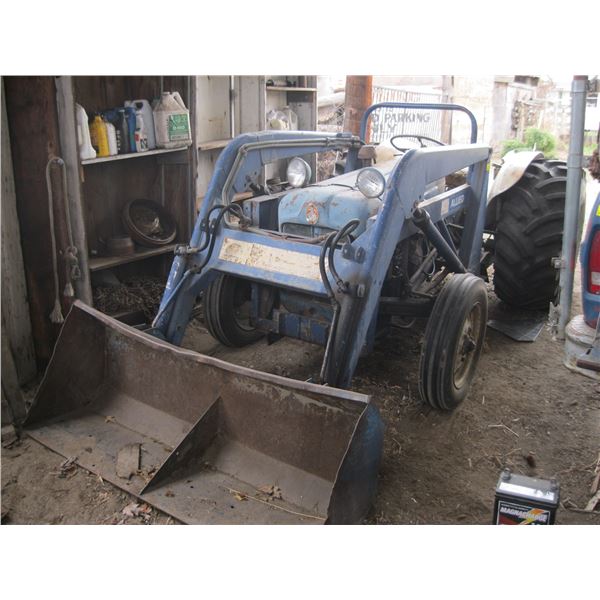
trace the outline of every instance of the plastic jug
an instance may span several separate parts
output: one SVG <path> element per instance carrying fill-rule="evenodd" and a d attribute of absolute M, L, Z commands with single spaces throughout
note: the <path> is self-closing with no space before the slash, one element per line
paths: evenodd
<path fill-rule="evenodd" d="M 123 108 L 127 121 L 128 135 L 128 142 L 129 152 L 132 153 L 136 152 L 135 134 L 136 126 L 136 113 L 135 108 L 131 107 L 125 107 Z"/>
<path fill-rule="evenodd" d="M 105 157 L 109 156 L 109 149 L 107 132 L 106 128 L 106 124 L 100 115 L 95 115 L 90 126 L 90 137 L 92 145 L 96 151 L 98 157 Z"/>
<path fill-rule="evenodd" d="M 130 147 L 129 140 L 130 138 L 129 133 L 128 120 L 124 109 L 118 109 L 118 124 L 117 128 L 118 134 L 118 150 L 119 154 L 126 154 L 130 152 Z"/>
<path fill-rule="evenodd" d="M 294 131 L 298 130 L 298 116 L 289 106 L 285 106 L 282 111 L 286 116 L 288 124 L 288 128 Z"/>
<path fill-rule="evenodd" d="M 75 104 L 76 112 L 77 132 L 78 146 L 80 159 L 84 160 L 96 158 L 96 152 L 91 143 L 90 132 L 87 113 L 81 105 Z"/>
<path fill-rule="evenodd" d="M 160 99 L 154 101 L 153 106 L 153 111 L 156 141 L 157 146 L 163 148 L 170 148 L 185 147 L 191 143 L 191 129 L 190 125 L 189 112 L 185 106 L 179 92 L 163 92 Z"/>
<path fill-rule="evenodd" d="M 148 141 L 143 117 L 140 111 L 136 110 L 136 126 L 134 136 L 135 138 L 136 152 L 143 152 L 148 151 Z"/>
<path fill-rule="evenodd" d="M 114 125 L 109 121 L 105 121 L 105 127 L 106 125 L 108 144 L 109 149 L 109 153 L 112 157 L 118 153 L 117 139 L 116 134 L 116 129 Z"/>
<path fill-rule="evenodd" d="M 106 123 L 110 123 L 114 126 L 116 137 L 116 141 L 117 153 L 120 154 L 121 152 L 120 125 L 120 115 L 118 109 L 114 108 L 109 110 L 102 111 L 101 115 Z M 109 147 L 110 145 L 110 139 L 109 141 Z"/>
<path fill-rule="evenodd" d="M 125 101 L 124 106 L 128 107 L 132 107 L 141 114 L 143 121 L 145 133 L 147 137 L 147 146 L 149 150 L 156 148 L 156 142 L 154 126 L 154 120 L 152 108 L 148 100 L 142 99 L 137 99 L 135 100 L 129 100 Z"/>

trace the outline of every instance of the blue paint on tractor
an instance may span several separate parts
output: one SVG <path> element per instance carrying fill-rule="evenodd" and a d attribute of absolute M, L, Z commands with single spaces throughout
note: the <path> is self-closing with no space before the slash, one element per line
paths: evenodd
<path fill-rule="evenodd" d="M 285 194 L 280 201 L 278 215 L 280 231 L 300 234 L 304 231 L 307 236 L 311 237 L 311 231 L 318 234 L 325 233 L 340 229 L 354 218 L 361 222 L 353 234 L 360 235 L 365 231 L 369 218 L 374 216 L 382 206 L 380 198 L 367 198 L 355 187 L 357 172 L 343 174 L 320 183 L 293 190 Z M 398 161 L 389 161 L 376 168 L 387 178 Z"/>
<path fill-rule="evenodd" d="M 175 260 L 154 326 L 171 343 L 180 344 L 196 298 L 220 274 L 227 273 L 258 285 L 305 294 L 307 311 L 313 302 L 327 300 L 336 305 L 328 331 L 327 346 L 331 356 L 324 374 L 324 381 L 339 388 L 349 386 L 360 355 L 372 345 L 381 292 L 393 257 L 399 243 L 418 232 L 411 215 L 416 205 L 426 209 L 435 224 L 463 209 L 465 216 L 459 258 L 467 271 L 479 275 L 482 237 L 486 201 L 489 147 L 475 144 L 414 149 L 406 151 L 398 161 L 380 167 L 386 178 L 386 188 L 380 199 L 370 201 L 353 189 L 358 170 L 319 184 L 285 193 L 278 221 L 283 224 L 289 219 L 306 222 L 306 206 L 312 202 L 324 211 L 322 227 L 340 230 L 358 216 L 353 237 L 324 262 L 322 272 L 317 264 L 329 249 L 324 245 L 276 232 L 254 229 L 231 218 L 240 219 L 241 208 L 233 203 L 233 196 L 248 189 L 255 182 L 262 167 L 274 160 L 334 150 L 347 152 L 347 166 L 362 167 L 357 153 L 363 142 L 353 135 L 310 132 L 267 131 L 239 136 L 230 142 L 219 157 L 189 245 Z M 286 317 L 278 321 L 284 329 L 280 334 L 300 331 L 299 337 L 322 342 L 322 328 Z M 463 168 L 468 168 L 467 183 L 456 190 L 435 195 L 436 182 Z M 240 253 L 232 258 L 224 249 L 226 244 L 239 243 Z M 333 283 L 332 261 L 339 281 Z M 439 110 L 448 110 L 448 105 L 438 105 Z"/>

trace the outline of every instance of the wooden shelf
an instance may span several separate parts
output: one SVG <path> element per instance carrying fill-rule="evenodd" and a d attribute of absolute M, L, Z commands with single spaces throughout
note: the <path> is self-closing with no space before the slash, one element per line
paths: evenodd
<path fill-rule="evenodd" d="M 203 142 L 198 142 L 198 150 L 202 151 L 206 151 L 211 150 L 224 148 L 231 141 L 231 137 L 226 139 L 205 141 Z"/>
<path fill-rule="evenodd" d="M 318 88 L 301 87 L 285 86 L 287 87 L 279 86 L 266 86 L 267 91 L 271 91 L 294 92 L 316 92 Z"/>
<path fill-rule="evenodd" d="M 146 248 L 142 250 L 138 250 L 134 254 L 118 256 L 98 257 L 90 258 L 89 263 L 89 268 L 91 272 L 111 268 L 120 265 L 125 264 L 168 253 L 172 253 L 178 244 L 170 244 L 165 246 L 154 248 Z"/>
<path fill-rule="evenodd" d="M 122 160 L 136 158 L 140 158 L 162 154 L 184 151 L 188 149 L 189 145 L 188 146 L 175 148 L 150 150 L 143 152 L 135 153 L 121 154 L 98 158 L 81 160 L 81 165 L 87 165 Z"/>

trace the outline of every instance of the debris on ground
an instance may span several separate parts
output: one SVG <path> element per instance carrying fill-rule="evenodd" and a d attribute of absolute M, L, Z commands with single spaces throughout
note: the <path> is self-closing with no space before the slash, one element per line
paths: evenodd
<path fill-rule="evenodd" d="M 589 501 L 584 510 L 587 511 L 595 511 L 596 507 L 600 504 L 600 491 L 597 491 L 594 495 Z"/>
<path fill-rule="evenodd" d="M 119 477 L 125 479 L 130 479 L 132 475 L 136 474 L 140 468 L 140 451 L 141 445 L 138 443 L 126 444 L 117 454 L 116 472 Z"/>
<path fill-rule="evenodd" d="M 259 497 L 263 497 L 267 501 L 271 501 L 275 499 L 282 499 L 282 494 L 281 490 L 278 486 L 272 485 L 265 485 L 258 488 L 259 493 Z"/>
<path fill-rule="evenodd" d="M 158 467 L 154 466 L 146 470 L 142 469 L 138 469 L 136 473 L 139 477 L 140 477 L 147 483 L 150 481 L 156 472 Z"/>
<path fill-rule="evenodd" d="M 140 517 L 146 521 L 150 520 L 152 511 L 151 507 L 146 504 L 139 504 L 135 502 L 131 502 L 126 506 L 122 509 L 121 513 L 127 518 L 133 518 Z"/>
<path fill-rule="evenodd" d="M 249 497 L 245 494 L 234 490 L 230 490 L 230 493 L 233 495 L 236 500 L 241 501 L 247 501 Z"/>
<path fill-rule="evenodd" d="M 70 478 L 75 475 L 77 470 L 77 466 L 76 462 L 78 457 L 71 457 L 63 461 L 60 466 L 60 470 L 58 473 L 58 478 Z"/>
<path fill-rule="evenodd" d="M 1 443 L 2 447 L 8 449 L 19 443 L 20 439 L 16 430 L 12 425 L 2 427 L 1 435 Z"/>

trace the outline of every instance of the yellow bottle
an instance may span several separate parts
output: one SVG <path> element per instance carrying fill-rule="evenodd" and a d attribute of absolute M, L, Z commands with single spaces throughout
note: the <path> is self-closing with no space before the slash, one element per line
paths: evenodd
<path fill-rule="evenodd" d="M 97 153 L 97 157 L 105 157 L 110 155 L 107 131 L 106 125 L 103 119 L 98 115 L 96 115 L 93 120 L 92 124 L 90 126 L 90 133 L 91 143 Z"/>

